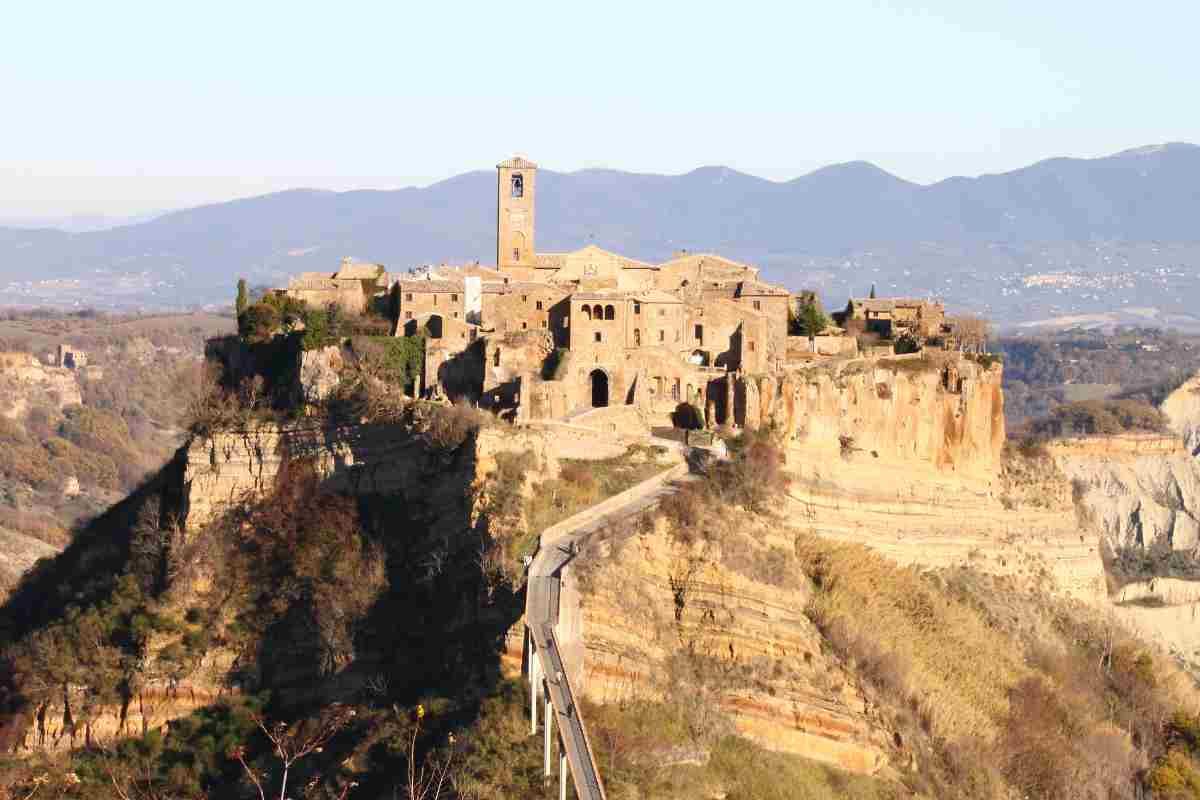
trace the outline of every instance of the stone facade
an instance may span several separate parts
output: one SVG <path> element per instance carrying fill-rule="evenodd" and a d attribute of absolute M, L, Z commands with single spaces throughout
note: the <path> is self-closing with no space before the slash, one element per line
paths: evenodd
<path fill-rule="evenodd" d="M 395 335 L 424 335 L 427 356 L 421 390 L 426 397 L 467 398 L 517 421 L 575 419 L 591 409 L 628 406 L 629 412 L 606 412 L 625 427 L 634 419 L 647 426 L 669 424 L 685 403 L 699 410 L 728 406 L 726 374 L 768 375 L 784 369 L 796 345 L 788 339 L 789 311 L 794 301 L 787 289 L 764 282 L 756 268 L 713 254 L 679 251 L 665 263 L 653 264 L 589 245 L 571 252 L 540 253 L 535 249 L 537 164 L 518 156 L 497 165 L 497 265 L 428 266 L 390 285 L 399 300 Z M 334 276 L 301 275 L 288 293 L 354 290 L 359 304 L 382 288 L 371 281 L 373 265 L 346 265 Z M 843 358 L 856 349 L 852 338 L 849 349 L 823 340 L 820 347 L 805 341 L 805 359 Z"/>
<path fill-rule="evenodd" d="M 834 315 L 835 321 L 844 326 L 858 320 L 864 330 L 895 338 L 905 334 L 910 334 L 922 339 L 938 336 L 944 332 L 945 318 L 944 306 L 941 302 L 908 298 L 852 298 L 843 311 Z"/>
<path fill-rule="evenodd" d="M 332 304 L 352 313 L 362 313 L 374 297 L 386 292 L 392 283 L 384 265 L 357 263 L 346 257 L 337 273 L 305 272 L 291 279 L 283 294 L 317 308 Z"/>

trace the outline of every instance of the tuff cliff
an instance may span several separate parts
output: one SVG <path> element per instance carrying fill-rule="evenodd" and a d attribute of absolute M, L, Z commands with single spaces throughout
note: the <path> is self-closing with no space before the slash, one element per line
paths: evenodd
<path fill-rule="evenodd" d="M 876 458 L 925 461 L 945 470 L 989 474 L 998 469 L 1005 438 L 1001 365 L 984 366 L 970 358 L 949 354 L 915 354 L 885 358 L 838 361 L 790 371 L 781 378 L 769 376 L 742 376 L 733 385 L 734 415 L 752 426 L 771 420 L 784 431 L 785 437 L 834 455 L 849 449 L 865 452 Z"/>
<path fill-rule="evenodd" d="M 426 685 L 481 668 L 519 613 L 519 602 L 486 558 L 485 545 L 507 532 L 489 529 L 479 510 L 498 491 L 528 492 L 529 482 L 557 476 L 558 462 L 546 436 L 530 432 L 468 428 L 459 431 L 394 424 L 328 426 L 302 420 L 285 424 L 261 424 L 192 439 L 156 477 L 81 533 L 64 554 L 39 566 L 5 608 L 1 622 L 13 667 L 0 684 L 6 712 L 0 715 L 0 742 L 13 752 L 66 749 L 159 729 L 222 696 L 270 689 L 274 703 L 350 701 L 382 683 Z M 140 618 L 138 632 L 124 632 L 92 653 L 80 644 L 99 621 L 120 631 Z M 512 486 L 497 487 L 488 482 L 504 453 L 520 456 L 524 467 Z M 292 609 L 248 636 L 248 623 L 274 605 Z M 296 594 L 285 586 L 298 578 L 307 586 L 333 585 L 327 598 L 317 603 L 311 587 Z M 88 611 L 72 618 L 73 605 Z M 325 565 L 312 575 L 306 565 Z"/>

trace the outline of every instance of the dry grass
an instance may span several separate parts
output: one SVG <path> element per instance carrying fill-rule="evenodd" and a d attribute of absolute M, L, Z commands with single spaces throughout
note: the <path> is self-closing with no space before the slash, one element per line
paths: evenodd
<path fill-rule="evenodd" d="M 1007 690 L 1028 674 L 1019 649 L 972 608 L 938 593 L 915 569 L 899 567 L 864 546 L 831 542 L 802 532 L 796 536 L 796 555 L 817 588 L 806 612 L 834 646 L 872 674 L 876 682 L 910 700 L 938 736 L 960 738 L 973 736 L 991 739 L 997 734 L 995 722 L 1008 712 Z"/>

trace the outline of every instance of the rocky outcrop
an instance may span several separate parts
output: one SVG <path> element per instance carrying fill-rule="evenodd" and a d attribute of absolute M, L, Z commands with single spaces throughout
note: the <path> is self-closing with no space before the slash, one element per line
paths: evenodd
<path fill-rule="evenodd" d="M 449 455 L 406 426 L 378 423 L 335 427 L 302 422 L 291 425 L 266 425 L 193 439 L 185 448 L 183 490 L 187 527 L 200 527 L 234 503 L 269 493 L 286 462 L 300 458 L 311 464 L 331 488 L 361 494 L 404 494 L 421 486 L 424 477 Z M 557 462 L 546 433 L 483 428 L 471 438 L 467 453 L 461 454 L 461 482 L 445 481 L 459 495 L 494 469 L 497 452 L 532 453 L 548 475 L 557 474 Z"/>
<path fill-rule="evenodd" d="M 1104 544 L 1114 553 L 1137 549 L 1164 551 L 1178 551 L 1195 554 L 1200 543 L 1200 525 L 1195 517 L 1200 505 L 1200 467 L 1192 456 L 1178 453 L 1170 455 L 1146 455 L 1127 458 L 1098 457 L 1089 455 L 1059 455 L 1059 463 L 1075 487 L 1077 498 L 1097 526 Z"/>
<path fill-rule="evenodd" d="M 998 469 L 1005 438 L 1001 366 L 986 368 L 973 361 L 948 355 L 938 358 L 916 355 L 834 362 L 788 371 L 781 379 L 773 376 L 742 376 L 737 379 L 733 393 L 734 415 L 752 427 L 772 421 L 788 438 L 836 454 L 849 448 L 873 454 L 880 458 L 925 461 L 947 470 L 993 473 Z"/>
<path fill-rule="evenodd" d="M 20 353 L 0 353 L 0 415 L 13 419 L 19 419 L 33 406 L 53 407 L 59 410 L 69 405 L 83 404 L 75 372 L 61 367 L 46 367 L 32 355 Z"/>
<path fill-rule="evenodd" d="M 320 349 L 300 352 L 298 375 L 300 394 L 304 402 L 311 405 L 316 405 L 327 399 L 340 382 L 340 374 L 345 365 L 341 346 L 333 345 Z"/>
<path fill-rule="evenodd" d="M 1172 429 L 1183 441 L 1188 451 L 1194 455 L 1200 454 L 1200 374 L 1185 382 L 1166 397 L 1159 408 L 1167 417 Z"/>

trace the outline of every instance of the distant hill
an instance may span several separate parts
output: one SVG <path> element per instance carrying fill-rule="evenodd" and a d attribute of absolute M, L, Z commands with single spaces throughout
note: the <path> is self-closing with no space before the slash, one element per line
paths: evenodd
<path fill-rule="evenodd" d="M 1099 159 L 1055 158 L 1004 174 L 948 179 L 926 187 L 905 181 L 863 161 L 831 166 L 787 182 L 772 182 L 722 167 L 704 167 L 677 177 L 592 169 L 566 174 L 543 170 L 538 181 L 538 250 L 572 249 L 592 242 L 644 260 L 662 260 L 679 248 L 715 251 L 762 266 L 767 276 L 795 287 L 818 287 L 830 303 L 877 283 L 882 291 L 936 295 L 1010 319 L 1116 311 L 1132 303 L 1142 318 L 1188 317 L 1191 309 L 1170 307 L 1184 292 L 1196 300 L 1200 249 L 1200 146 L 1179 143 L 1134 149 Z M 40 298 L 65 302 L 164 305 L 225 299 L 236 276 L 245 275 L 257 283 L 273 283 L 301 270 L 334 269 L 343 255 L 383 262 L 395 271 L 433 261 L 494 260 L 495 172 L 482 169 L 420 189 L 342 192 L 294 190 L 169 213 L 142 223 L 87 233 L 0 228 L 0 304 L 33 303 Z M 1048 297 L 1025 278 L 1062 271 L 1084 273 L 1081 279 L 1051 279 Z M 1161 269 L 1183 273 L 1179 281 L 1152 278 Z M 1144 279 L 1107 278 L 1129 272 L 1148 272 Z"/>

